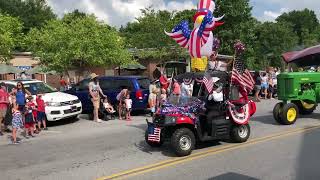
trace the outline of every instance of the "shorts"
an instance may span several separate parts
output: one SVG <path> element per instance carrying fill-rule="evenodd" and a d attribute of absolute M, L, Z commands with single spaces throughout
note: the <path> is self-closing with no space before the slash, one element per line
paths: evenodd
<path fill-rule="evenodd" d="M 261 86 L 262 89 L 268 89 L 269 87 L 267 83 L 262 83 Z"/>
<path fill-rule="evenodd" d="M 45 120 L 46 119 L 46 115 L 45 112 L 42 112 L 38 111 L 37 114 L 37 122 L 40 122 Z"/>
<path fill-rule="evenodd" d="M 4 119 L 5 118 L 7 113 L 7 109 L 1 109 L 0 112 L 0 119 Z M 1 125 L 1 121 L 0 123 Z"/>
<path fill-rule="evenodd" d="M 34 122 L 28 122 L 30 123 L 25 123 L 24 127 L 27 129 L 29 128 L 33 128 L 34 126 Z"/>
<path fill-rule="evenodd" d="M 18 109 L 23 115 L 25 113 L 26 109 L 25 105 L 18 105 Z"/>
<path fill-rule="evenodd" d="M 261 85 L 255 85 L 254 90 L 257 91 L 261 90 Z"/>
<path fill-rule="evenodd" d="M 127 112 L 131 112 L 132 109 L 131 108 L 127 108 L 126 110 Z"/>
<path fill-rule="evenodd" d="M 91 99 L 92 103 L 94 108 L 95 108 L 99 109 L 100 107 L 100 98 L 97 98 L 95 101 L 92 97 Z"/>
<path fill-rule="evenodd" d="M 152 107 L 151 110 L 152 113 L 155 113 L 156 112 L 156 108 L 154 107 Z"/>

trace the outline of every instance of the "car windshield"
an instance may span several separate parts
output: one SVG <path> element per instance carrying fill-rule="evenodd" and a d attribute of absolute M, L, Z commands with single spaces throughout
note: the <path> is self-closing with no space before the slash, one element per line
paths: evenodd
<path fill-rule="evenodd" d="M 32 83 L 28 83 L 24 84 L 25 88 L 33 95 L 36 95 L 38 93 L 49 93 L 56 92 L 58 91 L 54 88 L 42 82 L 36 82 Z"/>
<path fill-rule="evenodd" d="M 141 89 L 148 89 L 150 84 L 150 80 L 146 78 L 141 78 L 143 79 L 138 79 L 138 82 Z"/>
<path fill-rule="evenodd" d="M 188 97 L 180 98 L 182 97 L 178 98 L 177 96 L 170 96 L 167 101 L 167 105 L 173 105 L 182 107 L 185 106 L 190 106 L 192 104 L 196 104 L 194 103 L 200 102 L 199 98 L 195 97 Z"/>

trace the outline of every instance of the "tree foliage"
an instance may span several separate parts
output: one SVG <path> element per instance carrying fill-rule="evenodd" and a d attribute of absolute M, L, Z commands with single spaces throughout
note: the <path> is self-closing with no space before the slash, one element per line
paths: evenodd
<path fill-rule="evenodd" d="M 18 17 L 23 23 L 23 30 L 24 32 L 28 32 L 31 28 L 36 27 L 42 27 L 45 23 L 47 21 L 56 18 L 56 16 L 53 12 L 51 8 L 47 5 L 46 0 L 0 0 L 0 12 L 10 15 L 14 17 Z"/>
<path fill-rule="evenodd" d="M 312 39 L 315 37 L 312 37 L 319 25 L 319 22 L 316 15 L 314 11 L 307 9 L 305 9 L 301 11 L 292 11 L 288 13 L 283 14 L 277 18 L 277 22 L 283 23 L 287 23 L 292 26 L 293 31 L 296 33 L 299 38 L 299 44 L 302 45 L 307 42 L 306 46 L 310 45 L 309 43 L 313 44 L 313 43 L 309 41 L 314 41 L 317 39 Z"/>
<path fill-rule="evenodd" d="M 21 32 L 22 28 L 22 24 L 19 20 L 19 19 L 5 15 L 0 14 L 0 61 L 6 62 L 10 59 L 12 52 L 15 48 L 17 46 L 20 44 Z"/>
<path fill-rule="evenodd" d="M 131 60 L 129 54 L 125 48 L 123 40 L 115 29 L 105 24 L 98 22 L 94 16 L 86 16 L 82 18 L 77 18 L 70 22 L 71 21 L 66 22 L 62 20 L 50 20 L 42 29 L 32 29 L 26 38 L 29 45 L 30 49 L 36 56 L 40 57 L 41 63 L 49 67 L 49 68 L 60 72 L 72 68 L 82 68 L 88 66 L 107 66 L 117 64 L 127 63 Z"/>

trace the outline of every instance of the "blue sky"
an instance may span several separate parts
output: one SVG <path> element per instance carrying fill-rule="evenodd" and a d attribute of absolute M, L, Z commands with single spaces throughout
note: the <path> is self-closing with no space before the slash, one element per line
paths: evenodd
<path fill-rule="evenodd" d="M 111 25 L 119 27 L 119 26 L 124 25 L 128 22 L 134 21 L 136 16 L 140 16 L 140 9 L 147 7 L 152 6 L 156 9 L 176 10 L 180 10 L 196 8 L 197 0 L 47 0 L 49 4 L 53 9 L 55 13 L 59 15 L 60 17 L 64 14 L 73 11 L 74 9 L 78 9 L 85 12 L 96 15 L 99 19 L 104 21 Z M 253 16 L 262 21 L 274 21 L 275 18 L 284 12 L 287 12 L 293 10 L 298 10 L 302 9 L 307 8 L 314 10 L 320 19 L 320 0 L 251 0 L 250 3 L 253 8 Z"/>

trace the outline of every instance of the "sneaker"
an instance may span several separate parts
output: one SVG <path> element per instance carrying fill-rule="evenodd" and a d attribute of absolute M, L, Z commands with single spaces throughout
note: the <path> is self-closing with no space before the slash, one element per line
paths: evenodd
<path fill-rule="evenodd" d="M 3 136 L 4 135 L 1 131 L 0 134 L 0 136 Z"/>
<path fill-rule="evenodd" d="M 49 129 L 47 128 L 42 129 L 46 131 Z"/>
<path fill-rule="evenodd" d="M 27 139 L 29 139 L 29 136 L 27 135 L 24 137 Z"/>
<path fill-rule="evenodd" d="M 102 120 L 100 119 L 97 120 L 98 123 L 102 123 Z"/>
<path fill-rule="evenodd" d="M 14 142 L 13 140 L 12 143 L 13 145 L 17 145 L 21 143 L 18 141 Z"/>

